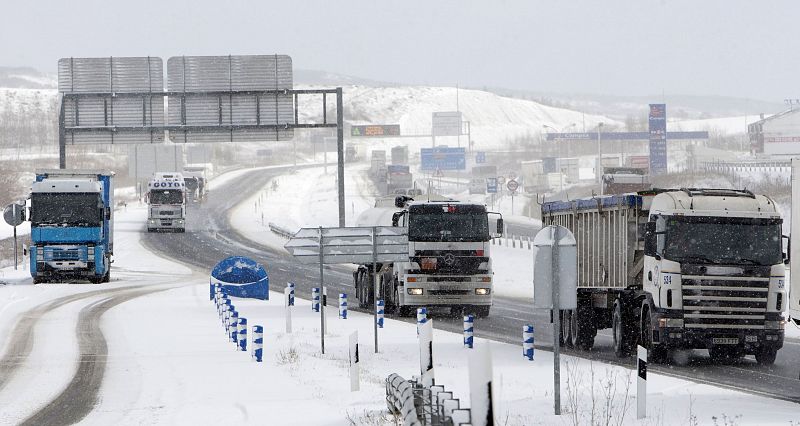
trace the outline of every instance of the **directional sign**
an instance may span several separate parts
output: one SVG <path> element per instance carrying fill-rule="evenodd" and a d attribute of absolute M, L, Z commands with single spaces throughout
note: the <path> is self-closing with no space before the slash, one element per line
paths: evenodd
<path fill-rule="evenodd" d="M 424 171 L 447 170 L 466 170 L 465 148 L 435 147 L 437 148 L 422 148 L 420 153 L 421 161 L 421 169 Z"/>
<path fill-rule="evenodd" d="M 516 192 L 519 187 L 519 185 L 517 181 L 512 179 L 507 182 L 507 189 L 512 192 Z"/>
<path fill-rule="evenodd" d="M 462 134 L 462 114 L 458 111 L 452 111 L 448 112 L 432 112 L 432 132 L 433 136 L 457 136 Z"/>
<path fill-rule="evenodd" d="M 314 264 L 320 262 L 320 248 L 322 248 L 322 262 L 326 264 L 361 263 L 402 261 L 409 259 L 407 227 L 377 226 L 373 227 L 315 228 L 302 228 L 283 246 L 296 258 L 302 263 Z M 373 245 L 373 231 L 375 240 Z"/>
<path fill-rule="evenodd" d="M 486 152 L 476 152 L 475 163 L 477 164 L 481 164 L 486 163 Z"/>
<path fill-rule="evenodd" d="M 486 178 L 487 187 L 487 191 L 485 192 L 493 194 L 498 192 L 498 179 L 494 177 L 489 177 L 491 178 Z"/>

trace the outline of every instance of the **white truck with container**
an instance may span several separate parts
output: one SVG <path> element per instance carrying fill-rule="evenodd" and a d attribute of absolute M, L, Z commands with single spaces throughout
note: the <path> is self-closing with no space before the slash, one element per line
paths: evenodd
<path fill-rule="evenodd" d="M 490 250 L 492 236 L 502 234 L 503 221 L 499 214 L 488 212 L 485 205 L 459 202 L 447 199 L 439 201 L 415 201 L 408 197 L 401 196 L 388 203 L 377 200 L 376 207 L 363 212 L 357 220 L 357 226 L 400 226 L 408 228 L 409 251 L 408 261 L 377 264 L 377 272 L 379 279 L 379 297 L 385 300 L 387 313 L 396 313 L 401 316 L 411 315 L 417 307 L 446 307 L 452 311 L 472 313 L 479 317 L 488 317 L 492 303 L 493 274 Z M 353 273 L 356 296 L 361 307 L 374 306 L 374 271 L 372 264 L 363 264 Z M 491 229 L 489 215 L 498 215 L 494 225 Z"/>
<path fill-rule="evenodd" d="M 752 353 L 760 364 L 772 364 L 784 341 L 785 265 L 781 231 L 782 219 L 772 199 L 746 190 L 716 189 L 675 189 L 543 203 L 542 220 L 545 225 L 560 225 L 569 229 L 576 237 L 578 262 L 578 309 L 561 312 L 563 344 L 587 350 L 592 347 L 597 330 L 611 327 L 614 350 L 619 357 L 628 357 L 637 344 L 649 348 L 651 361 L 665 361 L 673 349 L 707 349 L 714 360 L 734 360 Z"/>
<path fill-rule="evenodd" d="M 145 199 L 149 205 L 148 209 L 147 228 L 148 232 L 163 231 L 185 232 L 186 208 L 186 193 L 184 177 L 179 173 L 167 173 L 155 172 L 148 183 L 148 191 Z"/>

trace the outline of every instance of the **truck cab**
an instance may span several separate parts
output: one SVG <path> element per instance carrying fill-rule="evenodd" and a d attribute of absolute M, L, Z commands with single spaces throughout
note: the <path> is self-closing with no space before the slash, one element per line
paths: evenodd
<path fill-rule="evenodd" d="M 92 283 L 109 282 L 113 250 L 113 191 L 112 182 L 113 172 L 84 170 L 36 170 L 36 177 L 31 189 L 30 204 L 31 240 L 30 269 L 34 284 L 52 280 L 75 279 L 87 279 Z"/>
<path fill-rule="evenodd" d="M 785 254 L 782 249 L 781 218 L 772 199 L 746 190 L 712 189 L 683 189 L 660 193 L 651 199 L 644 241 L 643 287 L 647 296 L 642 322 L 651 324 L 653 333 L 643 333 L 643 337 L 658 350 L 676 347 L 697 349 L 708 348 L 712 358 L 734 358 L 753 353 L 759 363 L 771 364 L 784 341 L 784 319 L 781 312 L 786 308 Z"/>
<path fill-rule="evenodd" d="M 149 205 L 148 211 L 147 228 L 148 232 L 163 230 L 171 230 L 177 232 L 185 232 L 186 194 L 186 184 L 183 176 L 179 173 L 160 173 L 156 172 L 148 183 L 148 192 L 146 198 Z"/>

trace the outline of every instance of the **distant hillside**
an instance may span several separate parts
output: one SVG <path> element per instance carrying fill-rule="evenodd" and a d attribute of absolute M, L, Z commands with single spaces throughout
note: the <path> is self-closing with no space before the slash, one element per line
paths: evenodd
<path fill-rule="evenodd" d="M 57 83 L 56 76 L 44 73 L 28 67 L 0 67 L 0 87 L 5 88 L 40 89 L 53 89 L 57 88 Z"/>

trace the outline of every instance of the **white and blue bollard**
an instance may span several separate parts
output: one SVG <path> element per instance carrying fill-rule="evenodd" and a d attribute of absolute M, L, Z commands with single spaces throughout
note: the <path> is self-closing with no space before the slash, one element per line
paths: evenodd
<path fill-rule="evenodd" d="M 257 362 L 262 362 L 263 350 L 263 327 L 259 325 L 254 325 L 252 331 L 253 331 L 252 350 L 252 357 L 254 357 Z"/>
<path fill-rule="evenodd" d="M 419 331 L 421 326 L 427 322 L 427 309 L 426 307 L 422 307 L 417 309 L 417 333 L 419 336 Z"/>
<path fill-rule="evenodd" d="M 289 306 L 295 306 L 295 284 L 293 283 L 288 283 L 288 287 L 290 288 L 289 297 Z"/>
<path fill-rule="evenodd" d="M 320 310 L 320 289 L 316 287 L 315 287 L 313 288 L 312 289 L 312 302 L 311 306 L 313 312 L 319 312 Z"/>
<path fill-rule="evenodd" d="M 464 336 L 464 348 L 473 348 L 474 338 L 474 316 L 470 314 L 465 316 L 463 320 Z"/>
<path fill-rule="evenodd" d="M 347 294 L 345 293 L 340 293 L 339 296 L 339 318 L 342 319 L 347 319 L 348 308 L 347 301 Z"/>
<path fill-rule="evenodd" d="M 527 324 L 523 328 L 523 355 L 530 361 L 532 361 L 534 357 L 534 329 L 533 325 Z"/>
<path fill-rule="evenodd" d="M 378 300 L 377 303 L 376 307 L 377 311 L 376 319 L 378 328 L 383 328 L 384 326 L 385 307 L 385 303 L 384 300 Z"/>
<path fill-rule="evenodd" d="M 247 318 L 239 318 L 238 323 L 238 331 L 237 329 L 238 337 L 238 345 L 241 351 L 246 351 L 247 343 Z"/>
<path fill-rule="evenodd" d="M 230 340 L 238 345 L 238 319 L 239 315 L 237 311 L 233 310 L 230 316 L 229 326 Z"/>

